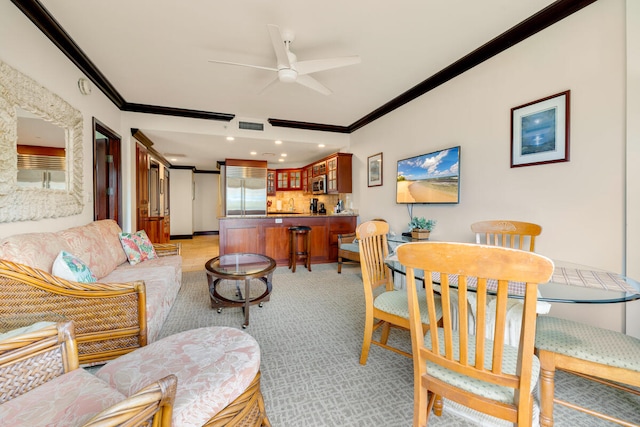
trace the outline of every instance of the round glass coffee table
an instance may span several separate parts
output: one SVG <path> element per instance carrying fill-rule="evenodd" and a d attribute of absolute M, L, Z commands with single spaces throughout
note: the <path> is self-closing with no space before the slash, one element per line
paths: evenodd
<path fill-rule="evenodd" d="M 242 307 L 245 318 L 242 328 L 246 328 L 249 324 L 249 309 L 250 305 L 258 304 L 262 306 L 264 301 L 268 301 L 272 290 L 272 274 L 276 267 L 276 262 L 268 256 L 250 253 L 233 253 L 216 257 L 206 262 L 205 267 L 207 274 L 211 306 L 219 312 L 225 307 Z M 240 286 L 244 280 L 244 287 Z"/>

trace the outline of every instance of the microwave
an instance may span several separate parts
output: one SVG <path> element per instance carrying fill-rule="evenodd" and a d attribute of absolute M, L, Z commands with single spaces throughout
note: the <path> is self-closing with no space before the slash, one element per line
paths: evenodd
<path fill-rule="evenodd" d="M 326 175 L 321 175 L 314 178 L 313 177 L 312 184 L 312 193 L 315 194 L 324 194 L 327 192 L 326 189 Z"/>

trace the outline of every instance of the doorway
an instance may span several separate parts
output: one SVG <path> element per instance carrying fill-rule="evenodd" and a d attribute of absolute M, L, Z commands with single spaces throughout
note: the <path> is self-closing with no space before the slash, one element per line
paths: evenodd
<path fill-rule="evenodd" d="M 94 192 L 93 196 L 94 202 L 94 220 L 113 219 L 122 227 L 121 173 L 121 137 L 94 117 L 93 120 L 93 148 Z"/>

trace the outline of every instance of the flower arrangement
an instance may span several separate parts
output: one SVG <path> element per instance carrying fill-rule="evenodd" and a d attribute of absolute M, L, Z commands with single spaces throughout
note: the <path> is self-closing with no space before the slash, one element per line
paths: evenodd
<path fill-rule="evenodd" d="M 412 217 L 411 221 L 409 225 L 412 237 L 412 238 L 417 239 L 428 239 L 431 231 L 432 231 L 436 224 L 436 220 L 431 219 L 427 220 L 423 217 Z"/>

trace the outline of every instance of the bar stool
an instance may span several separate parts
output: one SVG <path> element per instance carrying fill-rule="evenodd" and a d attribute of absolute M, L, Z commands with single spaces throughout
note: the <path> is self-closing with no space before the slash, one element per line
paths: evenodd
<path fill-rule="evenodd" d="M 294 273 L 296 270 L 296 263 L 299 257 L 303 259 L 305 267 L 311 272 L 311 238 L 310 240 L 311 227 L 307 226 L 293 226 L 289 228 L 289 267 Z M 298 236 L 302 236 L 303 244 L 303 250 L 298 250 Z"/>

